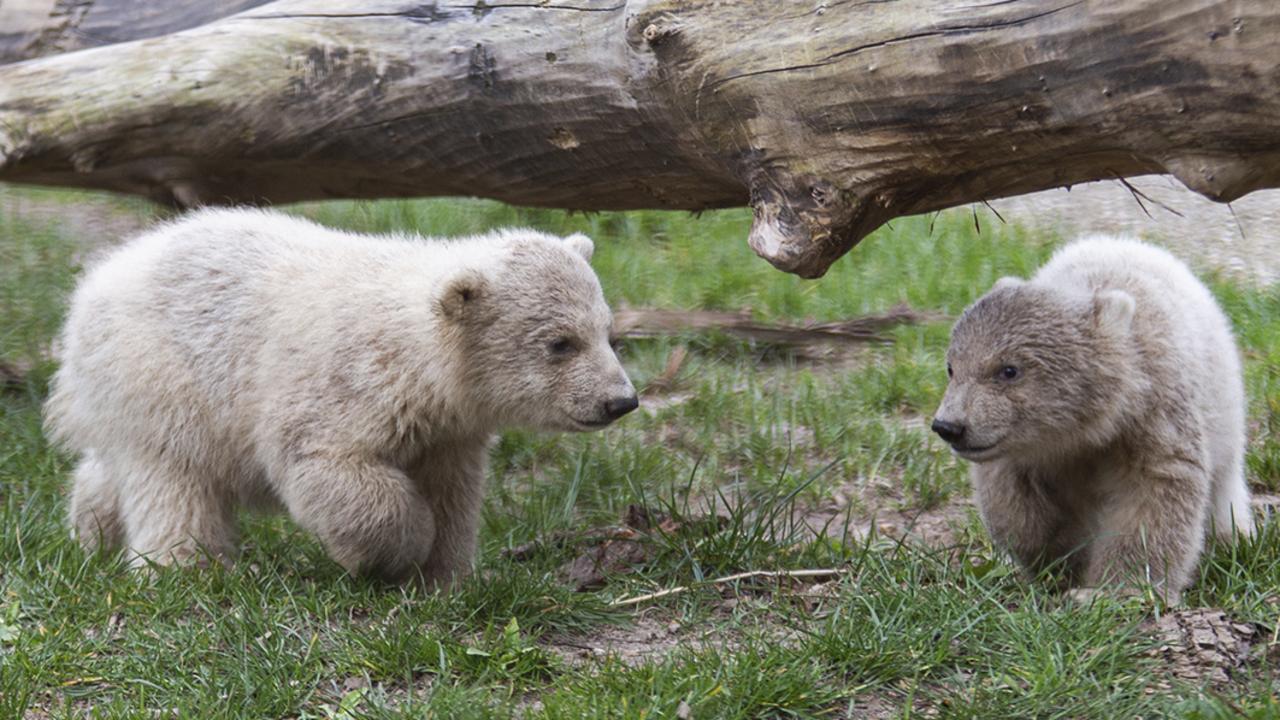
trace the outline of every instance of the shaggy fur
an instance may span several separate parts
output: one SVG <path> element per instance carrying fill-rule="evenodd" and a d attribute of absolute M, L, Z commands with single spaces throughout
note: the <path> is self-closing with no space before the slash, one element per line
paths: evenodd
<path fill-rule="evenodd" d="M 136 558 L 165 563 L 207 553 L 225 558 L 235 551 L 235 512 L 242 506 L 282 509 L 321 539 L 331 556 L 349 571 L 399 579 L 418 573 L 443 583 L 467 569 L 473 557 L 489 439 L 502 426 L 563 430 L 599 429 L 635 406 L 635 392 L 610 345 L 611 315 L 590 265 L 591 241 L 580 234 L 566 239 L 521 230 L 451 241 L 362 236 L 334 231 L 278 213 L 211 209 L 157 229 L 120 248 L 84 277 L 76 291 L 63 336 L 64 354 L 45 413 L 50 436 L 81 454 L 71 496 L 70 523 L 85 547 L 126 545 Z"/>
<path fill-rule="evenodd" d="M 1191 581 L 1208 527 L 1224 538 L 1253 533 L 1249 494 L 1243 471 L 1245 402 L 1240 362 L 1228 321 L 1206 288 L 1183 264 L 1163 250 L 1132 240 L 1093 237 L 1065 247 L 1028 282 L 1006 277 L 968 309 L 954 327 L 947 361 L 951 380 L 933 427 L 951 443 L 956 454 L 973 462 L 972 475 L 979 512 L 995 543 L 1010 552 L 1031 573 L 1059 567 L 1068 586 L 1095 588 L 1111 582 L 1148 582 L 1173 602 Z"/>

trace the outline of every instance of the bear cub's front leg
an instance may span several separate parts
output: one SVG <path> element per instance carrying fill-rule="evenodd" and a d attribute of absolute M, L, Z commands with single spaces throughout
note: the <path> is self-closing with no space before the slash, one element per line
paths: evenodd
<path fill-rule="evenodd" d="M 1191 584 L 1204 542 L 1211 483 L 1200 465 L 1171 453 L 1166 459 L 1154 458 L 1137 472 L 1125 486 L 1116 489 L 1100 512 L 1101 520 L 1089 547 L 1084 582 L 1086 589 L 1118 584 L 1147 586 L 1169 604 L 1178 604 L 1182 590 Z"/>
<path fill-rule="evenodd" d="M 367 575 L 393 582 L 403 581 L 422 571 L 430 557 L 437 533 L 437 525 L 431 505 L 402 471 L 373 461 L 308 459 L 287 469 L 282 498 L 290 515 L 303 526 L 316 534 L 332 558 L 353 575 Z"/>

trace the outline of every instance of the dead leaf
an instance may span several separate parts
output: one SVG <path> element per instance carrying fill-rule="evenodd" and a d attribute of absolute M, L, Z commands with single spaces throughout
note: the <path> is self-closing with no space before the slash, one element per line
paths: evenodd
<path fill-rule="evenodd" d="M 1160 645 L 1148 653 L 1166 660 L 1174 676 L 1199 683 L 1206 680 L 1215 685 L 1228 684 L 1234 675 L 1252 661 L 1254 639 L 1260 635 L 1257 625 L 1237 621 L 1221 610 L 1206 608 L 1174 611 L 1167 613 L 1154 623 L 1154 631 Z"/>
<path fill-rule="evenodd" d="M 560 569 L 561 576 L 579 592 L 598 589 L 604 586 L 610 576 L 632 573 L 638 566 L 650 561 L 652 553 L 651 547 L 631 539 L 613 539 L 588 549 Z"/>
<path fill-rule="evenodd" d="M 345 679 L 341 685 L 343 691 L 347 693 L 358 690 L 368 688 L 369 684 L 368 680 L 362 676 L 352 676 Z"/>

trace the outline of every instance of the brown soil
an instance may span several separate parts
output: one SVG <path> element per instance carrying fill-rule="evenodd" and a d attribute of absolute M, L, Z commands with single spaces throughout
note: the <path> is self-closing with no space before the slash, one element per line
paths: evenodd
<path fill-rule="evenodd" d="M 906 540 L 931 547 L 950 547 L 961 543 L 972 524 L 973 504 L 967 497 L 955 497 L 946 502 L 927 509 L 914 509 L 905 505 L 900 493 L 890 487 L 872 487 L 848 484 L 835 489 L 822 505 L 802 511 L 802 522 L 815 536 L 840 534 L 847 524 L 849 536 L 860 541 L 873 533 L 882 537 Z"/>
<path fill-rule="evenodd" d="M 559 656 L 566 664 L 575 665 L 602 661 L 610 657 L 629 665 L 636 665 L 650 661 L 660 661 L 680 648 L 697 650 L 725 643 L 722 634 L 716 631 L 700 633 L 696 630 L 682 627 L 677 621 L 662 617 L 663 611 L 649 609 L 638 614 L 631 625 L 595 628 L 589 634 L 555 635 L 543 639 L 544 646 Z"/>

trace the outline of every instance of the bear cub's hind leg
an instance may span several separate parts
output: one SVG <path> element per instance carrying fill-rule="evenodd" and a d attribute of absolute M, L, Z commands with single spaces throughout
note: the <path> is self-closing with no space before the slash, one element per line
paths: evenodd
<path fill-rule="evenodd" d="M 107 462 L 94 450 L 87 450 L 74 470 L 69 512 L 73 538 L 77 539 L 85 550 L 91 552 L 98 549 L 110 550 L 118 547 L 124 541 L 124 528 L 120 513 L 118 479 L 111 475 Z"/>
<path fill-rule="evenodd" d="M 1213 499 L 1212 516 L 1214 534 L 1218 539 L 1230 542 L 1237 537 L 1251 537 L 1254 533 L 1254 525 L 1250 491 L 1243 470 L 1243 458 L 1235 457 L 1230 465 L 1217 473 Z"/>
<path fill-rule="evenodd" d="M 162 565 L 192 561 L 200 562 L 207 558 L 223 560 L 232 556 L 236 548 L 236 534 L 233 499 L 218 490 L 221 484 L 189 470 L 198 463 L 188 462 L 180 464 L 132 459 L 113 463 L 112 470 L 119 473 L 120 504 L 127 544 L 133 567 L 144 567 L 151 563 Z"/>

